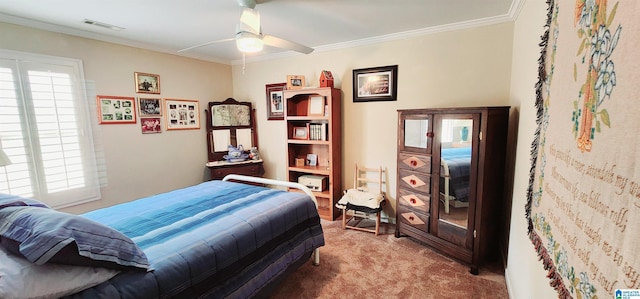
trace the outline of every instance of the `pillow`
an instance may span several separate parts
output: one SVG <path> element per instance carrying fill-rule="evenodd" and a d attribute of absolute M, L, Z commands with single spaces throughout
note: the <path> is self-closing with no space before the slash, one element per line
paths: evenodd
<path fill-rule="evenodd" d="M 109 269 L 51 264 L 35 265 L 24 258 L 10 253 L 0 247 L 0 291 L 0 298 L 57 298 L 75 293 L 85 289 L 99 284 L 115 276 L 120 271 Z"/>
<path fill-rule="evenodd" d="M 33 206 L 46 208 L 50 208 L 49 206 L 37 200 L 18 196 L 0 193 L 0 209 L 11 206 Z"/>
<path fill-rule="evenodd" d="M 123 234 L 111 228 L 81 216 L 61 212 L 51 209 L 26 206 L 0 208 L 0 245 L 11 252 L 24 257 L 38 266 L 48 262 L 72 264 L 81 266 L 106 267 L 116 269 L 131 268 L 149 270 L 149 263 L 145 254 L 132 240 Z"/>

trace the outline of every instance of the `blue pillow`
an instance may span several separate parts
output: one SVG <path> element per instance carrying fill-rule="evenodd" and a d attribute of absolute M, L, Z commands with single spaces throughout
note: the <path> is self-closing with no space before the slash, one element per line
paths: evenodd
<path fill-rule="evenodd" d="M 130 268 L 149 270 L 149 263 L 145 254 L 132 240 L 123 234 L 104 225 L 81 216 L 61 212 L 51 209 L 33 206 L 8 206 L 0 209 L 0 245 L 15 254 L 23 256 L 28 260 L 38 265 L 49 262 L 71 264 L 86 266 L 95 266 L 119 269 Z"/>
<path fill-rule="evenodd" d="M 0 193 L 0 209 L 10 206 L 34 206 L 46 208 L 51 208 L 47 205 L 37 200 L 8 194 Z"/>

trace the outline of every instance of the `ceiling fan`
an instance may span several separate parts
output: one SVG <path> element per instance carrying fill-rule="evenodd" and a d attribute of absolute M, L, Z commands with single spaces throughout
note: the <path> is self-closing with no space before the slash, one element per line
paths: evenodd
<path fill-rule="evenodd" d="M 211 41 L 186 48 L 177 51 L 181 52 L 208 45 L 221 42 L 231 41 L 235 40 L 238 50 L 244 53 L 258 52 L 262 50 L 264 45 L 266 45 L 307 54 L 311 53 L 315 49 L 297 43 L 273 36 L 262 33 L 260 22 L 260 17 L 259 13 L 255 8 L 256 4 L 256 0 L 238 0 L 238 4 L 243 8 L 239 23 L 236 28 L 236 33 L 235 37 L 221 40 Z"/>

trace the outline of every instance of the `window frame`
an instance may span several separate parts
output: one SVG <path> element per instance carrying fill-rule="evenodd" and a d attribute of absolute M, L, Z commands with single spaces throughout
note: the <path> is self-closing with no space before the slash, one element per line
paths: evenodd
<path fill-rule="evenodd" d="M 12 75 L 20 129 L 11 131 L 0 129 L 0 145 L 11 159 L 12 151 L 18 158 L 13 164 L 0 168 L 0 192 L 7 192 L 18 195 L 36 198 L 55 208 L 62 208 L 97 200 L 101 198 L 96 156 L 93 137 L 93 120 L 90 111 L 90 104 L 94 101 L 89 101 L 85 84 L 82 61 L 78 59 L 51 56 L 0 49 L 0 67 L 13 69 Z M 43 147 L 39 142 L 38 129 L 38 122 L 34 108 L 34 94 L 31 88 L 29 71 L 44 71 L 67 74 L 69 78 L 73 115 L 76 125 L 73 137 L 78 137 L 77 142 L 71 144 L 77 144 L 80 154 L 79 158 L 82 166 L 83 187 L 52 192 L 48 190 L 45 178 L 45 168 L 41 151 Z M 23 168 L 19 171 L 25 172 L 24 167 L 28 173 L 32 193 L 11 192 L 11 184 L 17 180 L 9 178 L 12 171 Z M 6 138 L 22 139 L 23 144 L 24 159 L 15 154 L 21 149 L 14 147 L 4 147 L 2 143 L 7 143 L 7 140 L 3 141 L 3 132 Z M 55 106 L 55 116 L 59 124 L 60 113 Z M 68 180 L 69 170 L 65 168 L 64 178 Z M 59 134 L 55 138 L 60 139 L 61 147 L 64 136 Z M 22 135 L 6 136 L 11 132 L 18 132 Z M 63 130 L 59 125 L 55 132 L 61 134 Z M 60 149 L 59 153 L 66 154 L 65 149 Z M 61 86 L 52 83 L 51 88 Z"/>

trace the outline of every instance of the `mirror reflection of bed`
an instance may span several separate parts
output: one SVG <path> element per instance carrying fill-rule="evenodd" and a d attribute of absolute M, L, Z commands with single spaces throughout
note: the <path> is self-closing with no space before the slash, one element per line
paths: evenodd
<path fill-rule="evenodd" d="M 469 183 L 471 164 L 471 155 L 472 145 L 470 136 L 470 132 L 473 127 L 473 119 L 443 119 L 442 124 L 442 131 L 440 136 L 441 144 L 441 165 L 439 186 L 440 192 L 440 209 L 439 218 L 462 228 L 467 228 L 468 224 L 469 190 Z"/>

